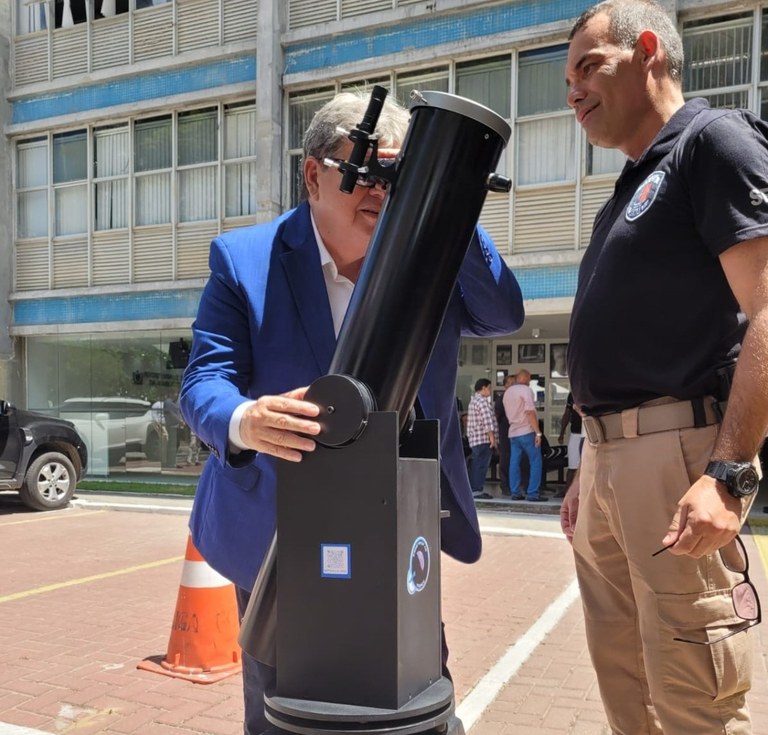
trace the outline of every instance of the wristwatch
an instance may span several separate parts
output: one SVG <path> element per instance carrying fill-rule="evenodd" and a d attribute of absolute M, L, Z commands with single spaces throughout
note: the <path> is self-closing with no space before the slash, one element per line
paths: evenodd
<path fill-rule="evenodd" d="M 729 494 L 737 498 L 748 497 L 755 493 L 758 488 L 759 480 L 758 474 L 752 464 L 748 462 L 720 461 L 710 461 L 703 473 L 716 479 L 724 484 Z"/>

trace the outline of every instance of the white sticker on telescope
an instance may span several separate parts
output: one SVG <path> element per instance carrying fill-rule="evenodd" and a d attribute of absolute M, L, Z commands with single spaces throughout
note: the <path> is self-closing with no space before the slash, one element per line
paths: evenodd
<path fill-rule="evenodd" d="M 321 576 L 328 578 L 351 578 L 351 546 L 348 544 L 321 544 Z"/>

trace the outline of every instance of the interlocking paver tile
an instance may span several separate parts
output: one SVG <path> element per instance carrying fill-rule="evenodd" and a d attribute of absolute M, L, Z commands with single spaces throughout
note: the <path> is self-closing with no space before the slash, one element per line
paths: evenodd
<path fill-rule="evenodd" d="M 176 601 L 187 534 L 186 516 L 82 510 L 52 514 L 0 515 L 0 555 L 13 560 L 12 569 L 0 572 L 0 721 L 65 735 L 239 735 L 242 731 L 241 677 L 235 676 L 213 685 L 203 686 L 135 669 L 139 659 L 164 654 Z M 570 547 L 561 537 L 485 534 L 483 559 L 476 565 L 464 565 L 443 557 L 443 610 L 458 705 L 465 701 L 509 648 L 524 636 L 575 578 Z M 609 735 L 586 645 L 580 603 L 577 599 L 489 702 L 472 727 L 472 735 Z M 768 626 L 755 628 L 755 689 L 750 699 L 757 733 L 768 730 Z M 765 574 L 755 552 L 755 582 L 765 600 L 768 593 Z M 66 565 L 51 564 L 47 550 L 53 542 Z M 39 586 L 76 583 L 37 593 Z M 2 527 L 9 516 L 25 522 Z M 150 562 L 162 562 L 153 568 L 140 568 Z"/>

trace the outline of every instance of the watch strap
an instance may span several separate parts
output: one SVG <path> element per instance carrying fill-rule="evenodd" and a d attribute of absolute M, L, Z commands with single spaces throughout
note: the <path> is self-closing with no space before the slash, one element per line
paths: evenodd
<path fill-rule="evenodd" d="M 714 460 L 709 462 L 704 472 L 704 474 L 712 477 L 726 484 L 729 466 L 727 462 Z"/>

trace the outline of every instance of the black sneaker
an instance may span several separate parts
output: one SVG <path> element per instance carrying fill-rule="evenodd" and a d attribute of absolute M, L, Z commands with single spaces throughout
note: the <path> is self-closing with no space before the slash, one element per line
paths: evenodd
<path fill-rule="evenodd" d="M 521 501 L 525 499 L 522 495 L 512 495 L 511 494 L 510 499 L 516 501 Z"/>
<path fill-rule="evenodd" d="M 527 498 L 527 502 L 547 502 L 549 498 L 538 496 L 540 497 L 532 498 Z"/>

